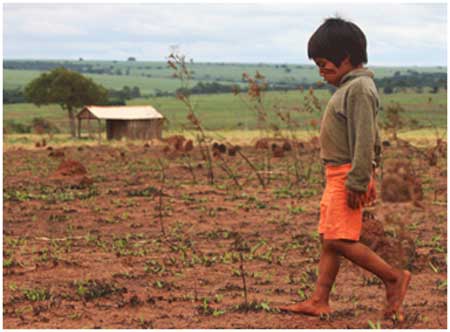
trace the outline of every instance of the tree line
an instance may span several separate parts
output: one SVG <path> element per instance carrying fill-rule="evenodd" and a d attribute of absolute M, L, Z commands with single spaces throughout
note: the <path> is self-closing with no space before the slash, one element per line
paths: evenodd
<path fill-rule="evenodd" d="M 444 73 L 420 73 L 415 71 L 409 70 L 407 74 L 401 74 L 398 72 L 391 77 L 387 77 L 375 80 L 377 87 L 387 94 L 395 92 L 396 89 L 403 88 L 416 88 L 416 92 L 421 93 L 425 87 L 429 87 L 431 93 L 437 93 L 439 89 L 446 88 L 447 84 L 447 75 Z M 195 86 L 189 89 L 181 88 L 174 92 L 158 90 L 157 88 L 153 96 L 159 97 L 174 96 L 178 93 L 182 93 L 186 95 L 197 94 L 206 94 L 229 93 L 233 92 L 240 85 L 232 84 L 224 84 L 216 82 L 198 82 Z M 120 90 L 108 89 L 108 100 L 105 105 L 125 105 L 126 101 L 132 99 L 142 97 L 139 87 L 135 86 L 133 87 L 125 86 Z M 296 83 L 269 83 L 267 87 L 266 91 L 285 91 L 314 88 L 315 89 L 329 89 L 332 93 L 335 88 L 326 84 L 310 83 L 304 83 L 300 84 Z M 27 102 L 24 94 L 24 91 L 20 88 L 3 90 L 3 104 L 23 103 Z"/>
<path fill-rule="evenodd" d="M 406 74 L 401 74 L 400 72 L 396 72 L 392 77 L 386 77 L 379 79 L 375 79 L 375 82 L 378 88 L 383 90 L 386 93 L 392 93 L 397 88 L 423 88 L 421 89 L 417 89 L 417 92 L 422 92 L 424 87 L 428 87 L 432 88 L 431 92 L 437 93 L 440 88 L 447 88 L 447 73 L 426 73 L 428 72 L 421 73 L 412 70 L 408 70 Z"/>
<path fill-rule="evenodd" d="M 416 92 L 420 93 L 423 92 L 425 87 L 430 88 L 429 92 L 436 93 L 441 89 L 447 87 L 447 75 L 444 73 L 421 73 L 410 70 L 405 74 L 396 73 L 391 77 L 386 77 L 379 79 L 375 79 L 376 86 L 387 94 L 394 93 L 397 89 L 406 88 L 416 88 Z M 173 92 L 156 89 L 154 95 L 156 97 L 161 97 L 174 96 L 178 93 L 182 93 L 186 95 L 205 94 L 230 93 L 240 88 L 237 84 L 224 84 L 216 82 L 199 82 L 190 89 L 181 88 Z M 108 98 L 104 105 L 125 105 L 127 100 L 142 97 L 139 87 L 135 86 L 134 87 L 124 86 L 121 90 L 107 89 Z M 317 89 L 328 89 L 332 92 L 336 89 L 328 84 L 312 83 L 269 83 L 265 91 L 287 91 L 312 88 Z M 24 92 L 21 88 L 3 90 L 3 104 L 27 103 Z"/>
<path fill-rule="evenodd" d="M 399 88 L 416 88 L 416 92 L 421 93 L 425 87 L 429 87 L 431 93 L 437 93 L 439 89 L 447 87 L 447 73 L 420 73 L 416 71 L 408 70 L 407 74 L 401 74 L 397 72 L 391 77 L 386 77 L 374 80 L 378 89 L 382 89 L 384 93 L 392 93 Z M 239 89 L 239 86 L 235 84 L 222 84 L 215 82 L 210 83 L 198 82 L 195 86 L 189 89 L 184 88 L 178 89 L 175 93 L 163 92 L 160 91 L 156 96 L 166 96 L 175 95 L 178 93 L 182 93 L 186 95 L 195 94 L 205 94 L 226 93 L 233 92 L 236 88 Z M 306 90 L 310 88 L 319 89 L 327 89 L 334 93 L 335 87 L 321 82 L 314 83 L 269 83 L 265 91 L 277 91 Z"/>
<path fill-rule="evenodd" d="M 61 67 L 84 74 L 105 74 L 122 76 L 120 75 L 130 75 L 131 67 L 129 66 L 122 68 L 118 68 L 117 66 L 105 64 L 96 64 L 86 63 L 81 58 L 78 62 L 70 61 L 43 61 L 39 60 L 33 61 L 5 60 L 3 63 L 3 68 L 13 70 L 24 70 L 49 71 Z M 162 70 L 166 68 L 162 65 L 158 64 L 152 66 L 150 65 L 145 65 L 137 66 L 133 64 L 132 67 L 141 70 Z M 111 61 L 116 65 L 119 61 Z M 132 60 L 128 60 L 128 62 L 133 62 Z"/>
<path fill-rule="evenodd" d="M 107 99 L 102 105 L 125 105 L 127 100 L 129 100 L 142 97 L 142 95 L 139 87 L 135 86 L 134 87 L 124 86 L 121 90 L 109 89 L 107 91 Z M 24 92 L 20 87 L 15 89 L 3 90 L 3 103 L 5 104 L 28 103 L 26 96 Z"/>

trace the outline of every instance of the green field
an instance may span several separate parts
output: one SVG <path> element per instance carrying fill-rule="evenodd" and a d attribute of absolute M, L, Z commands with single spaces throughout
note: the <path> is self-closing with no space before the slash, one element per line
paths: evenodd
<path fill-rule="evenodd" d="M 158 91 L 173 92 L 181 86 L 179 80 L 172 77 L 173 71 L 165 62 L 115 61 L 72 61 L 28 61 L 31 66 L 60 64 L 65 65 L 81 66 L 90 70 L 107 70 L 114 74 L 82 74 L 109 88 L 120 90 L 126 85 L 130 87 L 138 86 L 145 97 L 126 101 L 130 105 L 153 105 L 166 117 L 166 130 L 183 130 L 188 123 L 186 107 L 174 97 L 151 97 Z M 246 72 L 253 76 L 258 71 L 266 76 L 270 83 L 312 83 L 320 79 L 318 72 L 314 65 L 273 64 L 193 63 L 189 62 L 188 67 L 193 73 L 192 87 L 199 81 L 208 82 L 218 82 L 224 84 L 240 83 L 244 86 L 242 79 L 242 73 Z M 239 96 L 228 93 L 224 94 L 194 95 L 191 97 L 195 110 L 207 130 L 252 130 L 257 128 L 255 113 L 244 92 Z M 412 89 L 398 89 L 392 94 L 385 94 L 380 90 L 383 109 L 394 103 L 400 103 L 405 110 L 402 115 L 408 128 L 411 120 L 416 120 L 421 127 L 437 126 L 445 129 L 447 121 L 447 91 L 441 88 L 438 93 L 429 93 L 430 88 L 423 88 L 423 93 L 419 93 Z M 294 118 L 300 121 L 300 127 L 304 127 L 313 119 L 320 119 L 321 111 L 310 113 L 305 111 L 305 98 L 309 92 L 296 90 L 287 92 L 267 92 L 264 97 L 264 108 L 267 112 L 269 123 L 282 128 L 283 124 L 275 114 L 275 110 L 287 111 L 297 107 L 301 112 L 292 112 Z M 63 133 L 68 131 L 67 114 L 57 104 L 38 107 L 32 104 L 3 104 L 3 115 L 6 128 L 12 122 L 29 125 L 34 118 L 42 117 L 57 125 Z M 19 69 L 5 69 L 3 75 L 4 90 L 22 88 L 44 71 Z M 377 78 L 393 76 L 397 72 L 404 74 L 412 71 L 423 72 L 446 72 L 446 67 L 373 67 Z M 315 95 L 320 99 L 322 111 L 332 94 L 327 90 L 316 90 Z M 22 68 L 27 62 L 5 60 L 3 65 L 9 68 Z M 385 118 L 383 110 L 379 117 L 380 123 Z"/>
<path fill-rule="evenodd" d="M 119 90 L 126 86 L 132 87 L 137 86 L 140 88 L 141 94 L 146 95 L 155 93 L 157 89 L 164 91 L 172 92 L 179 88 L 179 84 L 178 80 L 168 77 L 159 77 L 127 76 L 92 74 L 83 74 L 87 77 L 109 89 Z M 35 78 L 36 78 L 43 72 L 32 70 L 4 70 L 4 89 L 8 90 L 18 88 L 23 89 L 25 85 Z M 193 79 L 192 84 L 194 85 L 198 82 Z"/>
<path fill-rule="evenodd" d="M 172 77 L 173 70 L 167 66 L 167 62 L 113 61 L 53 61 L 59 64 L 89 65 L 93 69 L 109 69 L 115 74 L 83 74 L 110 89 L 120 90 L 125 85 L 132 87 L 137 85 L 143 95 L 155 94 L 157 90 L 173 92 L 180 86 L 178 80 Z M 321 79 L 317 70 L 312 64 L 265 64 L 201 63 L 189 63 L 188 67 L 193 73 L 192 87 L 198 82 L 217 82 L 223 84 L 231 84 L 242 83 L 242 75 L 245 71 L 250 75 L 254 75 L 258 71 L 267 77 L 269 82 L 278 84 L 282 83 L 303 84 L 313 83 Z M 22 88 L 34 78 L 38 77 L 44 71 L 13 69 L 4 69 L 3 84 L 6 90 L 18 88 Z M 397 72 L 404 74 L 411 70 L 430 73 L 435 72 L 446 73 L 446 67 L 368 67 L 375 72 L 376 78 L 380 78 L 392 76 Z M 121 75 L 115 75 L 117 71 L 121 71 Z"/>
<path fill-rule="evenodd" d="M 255 113 L 246 101 L 245 93 L 241 97 L 231 94 L 195 95 L 191 97 L 195 110 L 205 127 L 210 130 L 240 130 L 253 129 L 257 127 Z M 383 109 L 394 103 L 400 103 L 406 111 L 402 114 L 408 126 L 408 119 L 416 119 L 423 127 L 437 126 L 445 129 L 447 122 L 447 95 L 445 90 L 436 94 L 426 93 L 420 93 L 411 92 L 396 93 L 387 95 L 381 94 Z M 3 115 L 5 123 L 11 120 L 29 125 L 34 117 L 43 117 L 53 122 L 65 133 L 68 129 L 67 113 L 57 105 L 51 105 L 39 107 L 29 104 L 6 104 Z M 167 119 L 166 129 L 175 130 L 180 130 L 189 122 L 186 118 L 187 112 L 185 107 L 180 101 L 173 97 L 145 98 L 129 100 L 128 105 L 151 105 L 157 108 Z M 268 92 L 264 98 L 264 106 L 270 117 L 270 123 L 282 125 L 274 113 L 274 109 L 281 108 L 285 111 L 295 107 L 304 109 L 304 99 L 308 92 L 290 91 L 288 92 Z M 304 111 L 295 113 L 297 119 L 301 119 L 303 123 L 308 123 L 311 118 L 319 119 L 321 114 L 317 112 L 310 113 Z M 323 109 L 331 95 L 328 90 L 318 90 L 315 94 L 319 99 Z M 382 110 L 378 119 L 382 122 L 384 118 L 384 113 Z"/>

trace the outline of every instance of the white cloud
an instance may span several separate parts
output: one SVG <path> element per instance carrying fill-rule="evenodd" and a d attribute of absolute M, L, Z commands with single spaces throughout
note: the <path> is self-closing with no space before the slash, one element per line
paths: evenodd
<path fill-rule="evenodd" d="M 53 22 L 45 20 L 41 20 L 39 21 L 30 21 L 21 26 L 19 31 L 27 35 L 34 36 L 32 35 L 44 36 L 48 36 L 50 30 L 52 32 L 52 36 L 64 36 L 68 37 L 79 36 L 83 36 L 87 35 L 86 31 L 79 27 L 71 26 L 61 23 Z"/>
<path fill-rule="evenodd" d="M 122 59 L 125 54 L 132 53 L 144 60 L 164 60 L 170 45 L 179 44 L 197 61 L 242 61 L 265 62 L 308 62 L 306 54 L 307 42 L 310 36 L 326 17 L 332 16 L 337 12 L 345 18 L 355 21 L 367 35 L 369 47 L 369 58 L 371 63 L 388 62 L 390 57 L 397 60 L 403 56 L 405 63 L 424 61 L 423 54 L 433 54 L 430 64 L 446 64 L 447 23 L 446 5 L 400 4 L 320 4 L 204 4 L 48 4 L 44 5 L 30 4 L 4 4 L 4 57 L 11 58 L 39 57 L 44 58 L 73 58 L 78 56 L 108 59 Z"/>

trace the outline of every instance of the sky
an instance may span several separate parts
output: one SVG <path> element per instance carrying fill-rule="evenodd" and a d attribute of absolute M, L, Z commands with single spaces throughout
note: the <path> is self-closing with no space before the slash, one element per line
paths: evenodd
<path fill-rule="evenodd" d="M 166 4 L 147 3 L 133 4 L 103 3 L 99 4 L 79 3 L 74 4 L 62 3 L 35 4 L 4 3 L 3 8 L 3 59 L 71 59 L 100 60 L 125 60 L 131 56 L 140 61 L 165 61 L 173 46 L 177 46 L 180 52 L 196 62 L 231 62 L 312 64 L 307 55 L 307 43 L 310 36 L 327 17 L 338 15 L 357 24 L 365 33 L 368 43 L 368 64 L 384 66 L 447 66 L 447 4 L 410 4 L 364 3 L 360 4 L 316 3 L 282 3 L 272 2 L 245 4 L 238 3 L 228 4 L 207 3 L 195 4 L 178 3 Z"/>

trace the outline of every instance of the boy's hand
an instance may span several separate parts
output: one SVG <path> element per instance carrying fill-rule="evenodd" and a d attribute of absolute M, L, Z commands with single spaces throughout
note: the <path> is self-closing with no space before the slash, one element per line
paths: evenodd
<path fill-rule="evenodd" d="M 373 183 L 372 181 L 369 185 L 368 191 L 366 195 L 365 201 L 363 202 L 364 204 L 364 206 L 370 206 L 374 205 L 377 197 L 375 185 L 374 181 Z"/>
<path fill-rule="evenodd" d="M 361 192 L 355 191 L 348 189 L 347 203 L 350 208 L 352 209 L 356 209 L 361 208 L 366 198 L 366 194 L 365 192 Z"/>
<path fill-rule="evenodd" d="M 375 203 L 377 197 L 375 184 L 376 174 L 376 169 L 374 166 L 372 173 L 372 177 L 370 183 L 369 181 L 368 190 L 365 199 L 363 202 L 363 205 L 366 206 L 373 206 Z"/>

